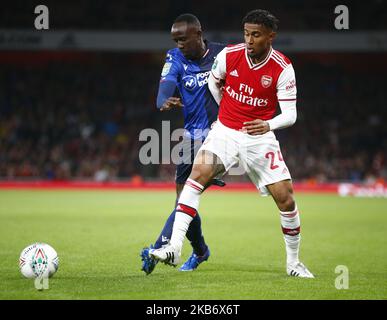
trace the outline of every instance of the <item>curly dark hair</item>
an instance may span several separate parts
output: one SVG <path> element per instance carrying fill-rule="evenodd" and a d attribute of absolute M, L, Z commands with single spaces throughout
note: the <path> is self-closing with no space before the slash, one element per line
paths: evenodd
<path fill-rule="evenodd" d="M 278 29 L 279 20 L 272 14 L 269 11 L 260 9 L 256 9 L 249 12 L 245 16 L 242 21 L 242 27 L 246 23 L 256 24 L 265 26 L 273 31 L 277 31 Z"/>

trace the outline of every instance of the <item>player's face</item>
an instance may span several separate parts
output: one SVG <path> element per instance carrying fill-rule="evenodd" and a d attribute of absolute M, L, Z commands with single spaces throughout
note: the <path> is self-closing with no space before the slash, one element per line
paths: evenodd
<path fill-rule="evenodd" d="M 201 44 L 201 37 L 202 33 L 195 25 L 191 25 L 184 22 L 179 22 L 172 25 L 171 34 L 173 41 L 175 41 L 177 46 L 184 56 L 188 59 L 195 59 L 200 58 L 200 53 L 202 49 Z"/>
<path fill-rule="evenodd" d="M 258 59 L 265 55 L 268 51 L 275 36 L 275 32 L 274 32 L 265 26 L 260 24 L 256 24 L 244 23 L 244 37 L 246 45 L 248 55 L 252 58 Z"/>

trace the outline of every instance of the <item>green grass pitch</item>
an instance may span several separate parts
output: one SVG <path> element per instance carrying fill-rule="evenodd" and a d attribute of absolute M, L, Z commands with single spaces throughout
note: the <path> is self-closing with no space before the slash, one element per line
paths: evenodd
<path fill-rule="evenodd" d="M 0 299 L 248 299 L 387 299 L 387 199 L 343 198 L 332 195 L 315 195 L 297 194 L 297 200 L 301 213 L 302 232 L 301 259 L 315 275 L 316 279 L 303 279 L 287 277 L 285 273 L 285 251 L 277 210 L 271 198 L 265 198 L 253 193 L 212 191 L 203 195 L 200 208 L 204 234 L 212 253 L 210 259 L 193 272 L 185 273 L 159 263 L 152 275 L 146 276 L 140 269 L 141 264 L 139 254 L 141 248 L 154 242 L 174 202 L 174 193 L 167 191 L 21 191 L 1 190 L 0 198 Z M 28 245 L 37 241 L 50 243 L 57 251 L 60 259 L 59 271 L 49 282 L 50 290 L 36 291 L 32 280 L 23 278 L 18 269 L 18 260 L 21 250 Z M 339 265 L 345 265 L 349 271 L 349 289 L 335 289 L 335 268 Z M 183 260 L 192 253 L 187 240 L 183 249 Z"/>

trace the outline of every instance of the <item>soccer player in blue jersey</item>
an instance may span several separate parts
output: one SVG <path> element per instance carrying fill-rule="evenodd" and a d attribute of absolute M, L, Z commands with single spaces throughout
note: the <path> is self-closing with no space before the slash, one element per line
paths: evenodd
<path fill-rule="evenodd" d="M 157 107 L 161 112 L 175 108 L 182 108 L 184 116 L 184 126 L 185 132 L 181 150 L 182 158 L 182 163 L 177 165 L 176 174 L 176 185 L 177 201 L 187 179 L 190 175 L 194 158 L 206 136 L 212 123 L 217 120 L 218 106 L 208 88 L 207 82 L 211 68 L 216 56 L 225 46 L 223 45 L 206 41 L 203 37 L 200 23 L 197 17 L 191 14 L 183 14 L 175 19 L 171 29 L 172 39 L 176 42 L 177 48 L 172 49 L 167 52 L 165 64 L 162 70 L 157 99 Z M 193 248 L 193 253 L 180 269 L 182 271 L 191 271 L 196 269 L 200 263 L 207 260 L 211 253 L 202 234 L 200 217 L 198 213 L 190 224 L 187 235 Z M 142 269 L 146 274 L 151 274 L 158 261 L 149 255 L 149 250 L 161 248 L 169 243 L 175 218 L 175 209 L 167 220 L 155 244 L 145 248 L 141 251 Z M 207 187 L 212 184 L 224 186 L 224 182 L 219 179 L 213 179 Z M 177 91 L 181 97 L 175 97 Z"/>

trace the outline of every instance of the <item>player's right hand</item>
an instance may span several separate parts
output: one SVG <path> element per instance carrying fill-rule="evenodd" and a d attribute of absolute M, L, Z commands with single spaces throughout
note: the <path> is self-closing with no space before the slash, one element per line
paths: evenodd
<path fill-rule="evenodd" d="M 164 103 L 160 109 L 160 111 L 166 111 L 176 107 L 183 107 L 183 105 L 180 98 L 178 97 L 169 97 Z"/>

